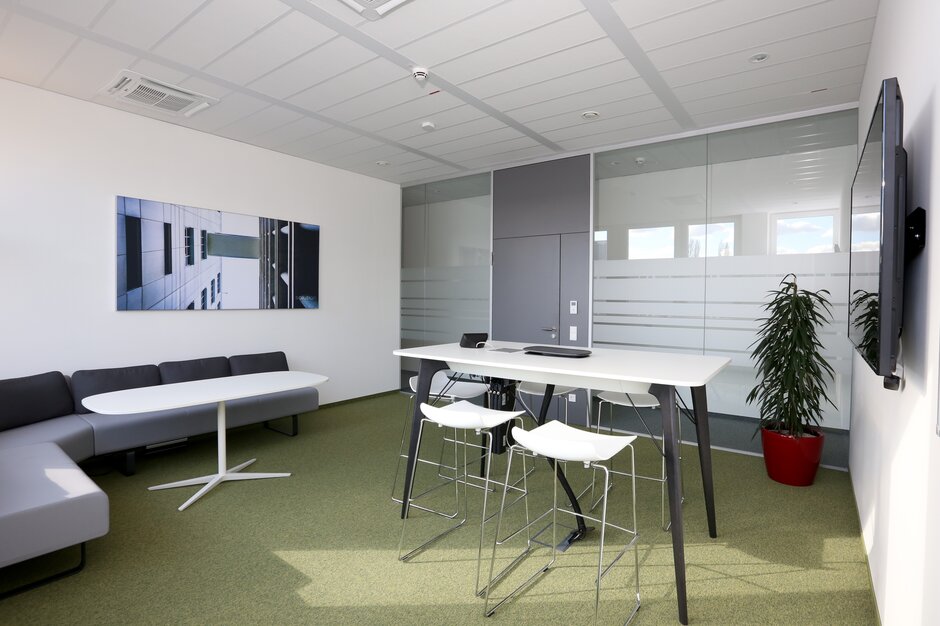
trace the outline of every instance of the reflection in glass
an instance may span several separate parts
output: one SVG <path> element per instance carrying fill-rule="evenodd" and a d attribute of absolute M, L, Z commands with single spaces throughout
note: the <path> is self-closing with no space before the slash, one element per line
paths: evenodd
<path fill-rule="evenodd" d="M 839 252 L 838 247 L 835 243 L 834 232 L 835 214 L 803 217 L 778 218 L 775 225 L 776 245 L 776 254 L 817 254 Z"/>
<path fill-rule="evenodd" d="M 628 232 L 628 259 L 660 259 L 673 258 L 675 254 L 675 229 L 671 227 L 657 227 L 653 228 L 631 228 Z"/>
<path fill-rule="evenodd" d="M 734 256 L 734 249 L 735 226 L 734 222 L 722 222 L 724 223 L 700 224 L 689 225 L 688 249 L 688 256 L 692 258 L 702 257 Z"/>

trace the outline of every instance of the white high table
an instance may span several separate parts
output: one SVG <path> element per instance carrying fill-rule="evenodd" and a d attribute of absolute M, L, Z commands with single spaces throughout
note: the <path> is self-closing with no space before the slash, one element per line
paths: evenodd
<path fill-rule="evenodd" d="M 669 496 L 679 622 L 688 624 L 683 522 L 682 518 L 678 431 L 679 414 L 676 404 L 676 387 L 690 387 L 692 394 L 709 534 L 712 538 L 717 537 L 705 384 L 731 362 L 729 358 L 700 355 L 594 348 L 587 358 L 568 358 L 527 354 L 521 350 L 527 344 L 493 341 L 484 348 L 463 348 L 455 343 L 396 350 L 395 355 L 421 360 L 403 494 L 402 517 L 407 517 L 418 431 L 421 419 L 420 404 L 428 401 L 431 379 L 436 370 L 446 369 L 509 381 L 530 381 L 547 385 L 542 405 L 546 409 L 555 385 L 616 392 L 630 392 L 629 383 L 651 383 L 650 392 L 660 401 Z"/>
<path fill-rule="evenodd" d="M 215 403 L 217 408 L 218 473 L 150 487 L 150 491 L 203 484 L 200 490 L 178 508 L 182 511 L 223 481 L 287 477 L 291 473 L 247 473 L 239 471 L 257 460 L 253 458 L 232 468 L 227 468 L 226 451 L 226 401 L 279 392 L 317 386 L 328 380 L 326 376 L 298 371 L 278 371 L 216 378 L 115 391 L 86 397 L 82 402 L 87 409 L 102 414 L 130 414 L 164 410 Z"/>

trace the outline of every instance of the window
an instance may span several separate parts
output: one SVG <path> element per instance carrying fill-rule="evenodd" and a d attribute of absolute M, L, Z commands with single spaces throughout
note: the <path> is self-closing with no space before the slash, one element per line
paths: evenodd
<path fill-rule="evenodd" d="M 193 300 L 192 302 L 190 302 L 186 308 L 188 309 L 186 310 L 194 310 L 195 308 L 195 304 Z"/>
<path fill-rule="evenodd" d="M 667 227 L 633 228 L 628 229 L 628 259 L 632 260 L 645 259 L 670 259 L 675 257 L 675 227 L 669 226 Z"/>
<path fill-rule="evenodd" d="M 221 289 L 222 291 L 221 282 L 221 272 L 217 273 L 216 282 L 216 286 L 219 294 L 221 297 Z"/>
<path fill-rule="evenodd" d="M 201 291 L 201 309 L 207 309 L 207 289 L 203 288 Z"/>
<path fill-rule="evenodd" d="M 167 275 L 172 274 L 172 225 L 169 223 L 163 223 L 164 255 L 164 274 Z"/>
<path fill-rule="evenodd" d="M 834 230 L 835 220 L 835 213 L 814 213 L 801 215 L 785 214 L 775 217 L 772 222 L 772 242 L 775 254 L 781 255 L 788 254 L 815 254 L 839 252 Z"/>
<path fill-rule="evenodd" d="M 735 236 L 735 222 L 720 222 L 722 223 L 698 224 L 691 224 L 688 228 L 688 254 L 690 258 L 723 256 L 734 256 L 735 250 L 734 244 Z"/>
<path fill-rule="evenodd" d="M 194 227 L 186 227 L 184 230 L 184 249 L 186 261 L 186 265 L 194 265 L 195 257 L 194 244 L 195 246 L 194 237 Z"/>
<path fill-rule="evenodd" d="M 201 230 L 201 259 L 207 259 L 208 255 L 207 248 L 207 241 L 208 243 L 207 234 L 207 230 Z"/>
<path fill-rule="evenodd" d="M 216 283 L 214 278 L 210 282 L 210 299 L 211 303 L 215 303 L 216 297 Z"/>

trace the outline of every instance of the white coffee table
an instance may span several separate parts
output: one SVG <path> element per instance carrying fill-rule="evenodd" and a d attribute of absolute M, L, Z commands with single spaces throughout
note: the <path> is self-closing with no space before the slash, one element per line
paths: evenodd
<path fill-rule="evenodd" d="M 291 473 L 249 473 L 240 471 L 257 460 L 253 458 L 232 468 L 227 468 L 226 451 L 226 401 L 320 385 L 328 380 L 327 376 L 299 371 L 280 371 L 224 377 L 130 389 L 94 395 L 85 398 L 82 402 L 85 407 L 94 412 L 104 414 L 126 414 L 165 410 L 213 403 L 217 403 L 218 472 L 213 474 L 149 487 L 150 491 L 203 484 L 202 488 L 178 508 L 182 511 L 222 482 L 228 481 L 286 477 Z"/>

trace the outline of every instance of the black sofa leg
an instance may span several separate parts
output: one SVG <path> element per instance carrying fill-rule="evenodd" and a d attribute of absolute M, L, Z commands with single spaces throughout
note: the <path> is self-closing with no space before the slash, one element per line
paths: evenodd
<path fill-rule="evenodd" d="M 83 541 L 80 545 L 80 561 L 76 566 L 43 578 L 14 588 L 8 591 L 0 593 L 0 600 L 25 592 L 75 574 L 84 568 L 86 560 L 86 545 Z"/>
<path fill-rule="evenodd" d="M 290 416 L 291 422 L 291 427 L 289 431 L 279 429 L 272 425 L 273 421 L 265 421 L 263 424 L 265 428 L 290 437 L 295 437 L 299 432 L 299 424 L 298 415 L 294 415 Z"/>
<path fill-rule="evenodd" d="M 118 470 L 125 476 L 131 476 L 136 473 L 137 451 L 136 449 L 123 452 L 124 453 L 118 453 Z"/>

